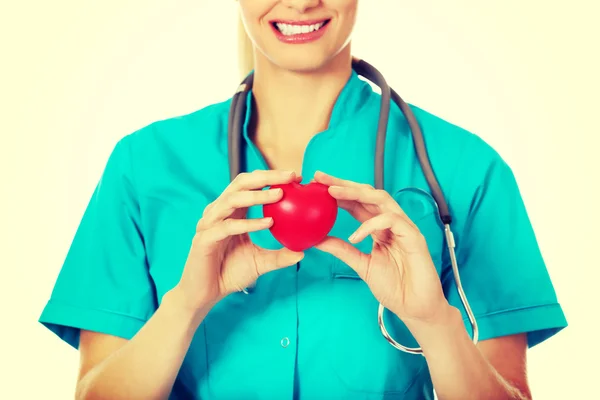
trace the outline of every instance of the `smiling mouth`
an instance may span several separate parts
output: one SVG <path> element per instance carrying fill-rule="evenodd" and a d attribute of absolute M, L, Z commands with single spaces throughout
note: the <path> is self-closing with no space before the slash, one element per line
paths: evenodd
<path fill-rule="evenodd" d="M 297 22 L 292 24 L 283 22 L 276 21 L 272 22 L 273 27 L 279 31 L 282 35 L 287 36 L 291 36 L 305 34 L 314 32 L 318 31 L 328 24 L 332 20 L 328 19 L 320 22 L 310 23 L 299 23 Z"/>

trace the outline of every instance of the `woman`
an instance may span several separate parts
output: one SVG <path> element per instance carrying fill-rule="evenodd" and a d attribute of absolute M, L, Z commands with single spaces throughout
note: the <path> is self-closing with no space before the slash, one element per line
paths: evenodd
<path fill-rule="evenodd" d="M 372 189 L 375 130 L 380 97 L 351 70 L 350 38 L 357 12 L 357 0 L 239 0 L 241 14 L 252 43 L 254 78 L 244 132 L 246 171 L 229 183 L 227 149 L 228 100 L 185 116 L 157 122 L 121 139 L 115 148 L 81 222 L 50 299 L 39 320 L 82 354 L 76 397 L 83 399 L 335 399 L 432 399 L 434 389 L 440 399 L 530 399 L 526 375 L 526 349 L 547 339 L 566 325 L 512 172 L 496 152 L 478 137 L 411 105 L 423 130 L 431 162 L 452 208 L 462 281 L 479 324 L 481 342 L 474 344 L 453 282 L 442 226 L 414 151 L 406 121 L 398 108 L 391 109 L 386 149 L 386 191 Z M 303 253 L 282 249 L 268 230 L 273 220 L 261 216 L 262 205 L 279 201 L 283 192 L 268 187 L 278 184 L 313 180 L 325 184 L 341 210 L 329 237 Z M 422 347 L 423 356 L 398 351 L 384 339 L 374 317 L 380 301 L 386 308 L 386 326 L 397 341 Z"/>

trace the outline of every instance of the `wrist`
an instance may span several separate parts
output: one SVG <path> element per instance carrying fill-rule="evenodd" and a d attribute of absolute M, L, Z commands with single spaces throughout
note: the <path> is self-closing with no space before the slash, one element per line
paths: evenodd
<path fill-rule="evenodd" d="M 190 300 L 183 290 L 177 285 L 164 295 L 160 308 L 172 315 L 182 319 L 185 323 L 189 324 L 191 328 L 195 330 L 205 318 L 214 305 L 214 302 L 202 301 L 198 304 L 192 304 Z"/>
<path fill-rule="evenodd" d="M 419 344 L 425 353 L 429 349 L 440 343 L 440 338 L 448 339 L 460 335 L 466 335 L 466 331 L 462 319 L 462 315 L 458 309 L 448 304 L 446 304 L 438 310 L 434 316 L 426 320 L 404 320 L 405 324 Z"/>

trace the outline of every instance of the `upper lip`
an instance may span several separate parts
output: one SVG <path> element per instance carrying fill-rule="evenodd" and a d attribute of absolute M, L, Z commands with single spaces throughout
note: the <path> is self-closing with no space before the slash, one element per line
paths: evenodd
<path fill-rule="evenodd" d="M 310 25 L 319 24 L 327 21 L 331 18 L 322 18 L 320 19 L 315 19 L 302 21 L 294 20 L 276 19 L 269 21 L 273 24 L 281 23 L 291 25 Z"/>

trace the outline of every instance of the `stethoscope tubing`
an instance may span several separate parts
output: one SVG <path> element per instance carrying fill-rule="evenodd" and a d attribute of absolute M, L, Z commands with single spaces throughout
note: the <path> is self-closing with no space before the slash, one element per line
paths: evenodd
<path fill-rule="evenodd" d="M 400 108 L 409 125 L 416 153 L 421 167 L 436 204 L 438 214 L 444 226 L 444 230 L 456 287 L 462 304 L 472 329 L 472 340 L 475 345 L 478 341 L 478 325 L 462 286 L 455 249 L 456 245 L 453 233 L 450 227 L 452 220 L 448 205 L 435 175 L 428 156 L 425 140 L 415 115 L 410 108 L 394 90 L 390 88 L 382 74 L 374 67 L 365 61 L 357 58 L 353 58 L 352 67 L 357 73 L 377 85 L 381 90 L 381 104 L 377 130 L 374 177 L 374 188 L 384 190 L 384 182 L 385 144 L 390 111 L 392 101 Z M 247 109 L 246 103 L 247 93 L 252 87 L 254 76 L 252 72 L 242 81 L 233 97 L 231 102 L 228 123 L 228 154 L 231 182 L 243 169 L 244 161 L 244 153 L 242 144 L 243 130 Z M 407 347 L 397 342 L 389 333 L 385 325 L 384 318 L 385 307 L 380 303 L 378 309 L 378 323 L 383 336 L 394 348 L 410 354 L 424 354 L 421 347 Z M 249 290 L 243 289 L 244 294 L 249 294 Z"/>

